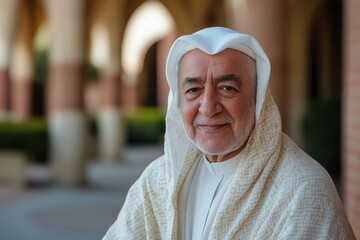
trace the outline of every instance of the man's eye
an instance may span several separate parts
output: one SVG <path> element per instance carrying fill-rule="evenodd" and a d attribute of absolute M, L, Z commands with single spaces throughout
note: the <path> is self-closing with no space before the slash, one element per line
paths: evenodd
<path fill-rule="evenodd" d="M 222 90 L 229 91 L 235 90 L 233 87 L 229 86 L 224 86 L 223 85 Z"/>
<path fill-rule="evenodd" d="M 225 97 L 229 98 L 234 97 L 238 94 L 239 90 L 235 87 L 227 85 L 219 87 L 219 94 L 220 94 L 224 97 Z"/>
<path fill-rule="evenodd" d="M 197 88 L 191 88 L 185 91 L 187 92 L 184 93 L 195 93 L 199 91 L 199 89 Z"/>

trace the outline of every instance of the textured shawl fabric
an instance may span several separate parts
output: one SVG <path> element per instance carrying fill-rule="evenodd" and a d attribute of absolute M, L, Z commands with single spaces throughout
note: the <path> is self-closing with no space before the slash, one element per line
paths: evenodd
<path fill-rule="evenodd" d="M 177 197 L 182 184 L 191 167 L 202 153 L 191 144 L 184 131 L 178 106 L 177 85 L 177 63 L 186 52 L 198 48 L 210 54 L 215 54 L 226 48 L 233 48 L 243 52 L 254 58 L 257 62 L 258 84 L 256 114 L 256 126 L 246 146 L 240 154 L 241 159 L 232 182 L 223 198 L 210 233 L 210 239 L 351 239 L 355 239 L 331 178 L 323 168 L 300 149 L 281 131 L 281 120 L 276 106 L 267 87 L 270 70 L 270 66 L 265 54 L 254 38 L 223 28 L 209 28 L 194 34 L 182 37 L 175 42 L 169 54 L 167 66 L 167 77 L 170 85 L 169 104 L 166 122 L 165 147 L 165 154 L 151 163 L 130 189 L 124 204 L 115 223 L 109 229 L 104 239 L 177 239 Z M 203 47 L 202 42 L 208 43 Z"/>

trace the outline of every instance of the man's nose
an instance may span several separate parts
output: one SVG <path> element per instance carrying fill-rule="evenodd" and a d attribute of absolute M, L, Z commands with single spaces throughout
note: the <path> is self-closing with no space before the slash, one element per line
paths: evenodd
<path fill-rule="evenodd" d="M 219 97 L 215 89 L 206 89 L 205 90 L 202 97 L 199 109 L 199 112 L 205 116 L 210 117 L 211 117 L 222 110 L 222 107 L 219 101 Z"/>

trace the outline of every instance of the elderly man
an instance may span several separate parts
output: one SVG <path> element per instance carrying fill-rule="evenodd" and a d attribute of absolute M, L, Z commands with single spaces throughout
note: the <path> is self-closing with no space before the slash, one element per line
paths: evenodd
<path fill-rule="evenodd" d="M 214 27 L 178 38 L 172 46 L 167 60 L 166 73 L 170 88 L 166 126 L 164 155 L 149 165 L 142 175 L 131 188 L 118 217 L 103 239 L 355 239 L 332 181 L 324 169 L 295 145 L 281 130 L 281 123 L 279 113 L 268 88 L 270 65 L 267 57 L 257 41 L 252 37 L 226 28 Z"/>

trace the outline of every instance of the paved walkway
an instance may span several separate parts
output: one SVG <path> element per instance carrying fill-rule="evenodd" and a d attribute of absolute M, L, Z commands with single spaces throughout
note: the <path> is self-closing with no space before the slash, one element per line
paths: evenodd
<path fill-rule="evenodd" d="M 124 201 L 128 189 L 149 163 L 163 153 L 162 147 L 156 146 L 130 146 L 125 149 L 120 161 L 116 163 L 106 163 L 94 160 L 90 162 L 87 168 L 87 187 L 77 189 L 71 188 L 63 188 L 47 186 L 22 189 L 8 186 L 0 186 L 0 240 L 48 240 L 84 240 L 101 239 L 109 227 L 114 221 Z M 48 176 L 47 168 L 30 167 L 27 174 L 33 181 L 44 182 Z"/>
<path fill-rule="evenodd" d="M 110 225 L 114 222 L 123 203 L 128 190 L 131 185 L 139 176 L 145 167 L 153 160 L 164 153 L 162 147 L 156 146 L 132 146 L 125 148 L 121 158 L 117 163 L 106 163 L 96 160 L 91 160 L 87 168 L 87 187 L 81 188 L 66 188 L 52 187 L 45 184 L 40 187 L 34 187 L 22 189 L 12 187 L 0 186 L 0 240 L 92 240 L 101 239 Z M 30 167 L 27 173 L 28 178 L 36 182 L 46 182 L 49 176 L 47 169 L 42 168 Z M 339 187 L 339 181 L 335 181 Z"/>

